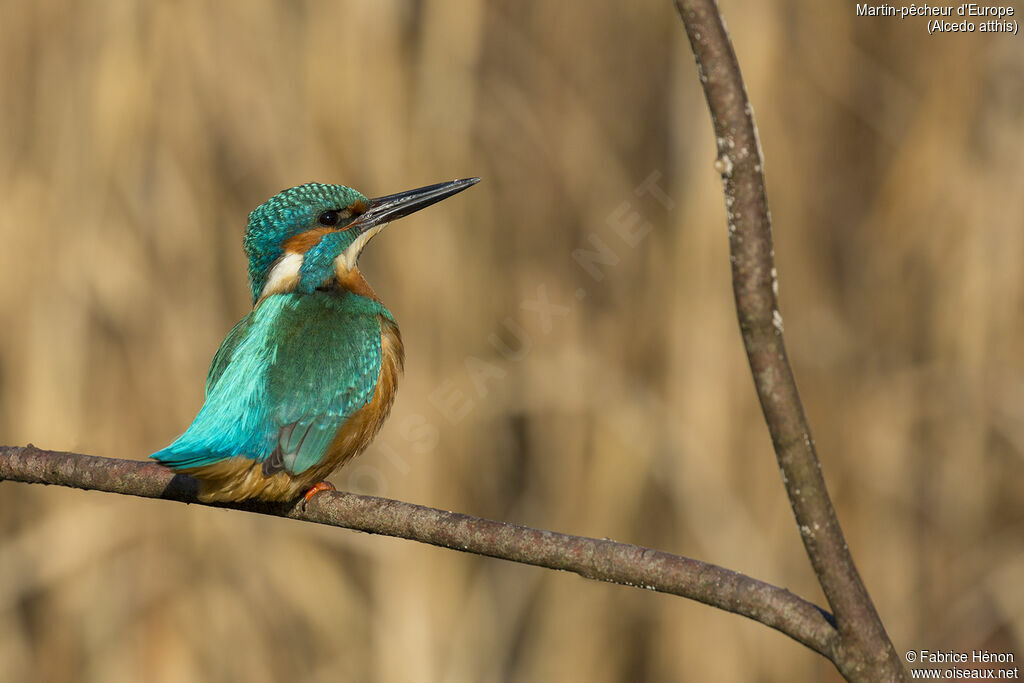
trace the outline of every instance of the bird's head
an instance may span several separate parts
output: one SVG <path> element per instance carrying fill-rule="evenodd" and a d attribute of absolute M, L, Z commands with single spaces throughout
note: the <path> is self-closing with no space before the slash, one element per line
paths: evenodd
<path fill-rule="evenodd" d="M 355 269 L 359 255 L 366 243 L 388 223 L 451 196 L 478 182 L 479 177 L 447 182 L 371 199 L 349 187 L 316 183 L 301 185 L 282 191 L 251 212 L 244 242 L 244 248 L 249 261 L 250 280 L 254 302 L 271 293 L 297 290 L 311 292 L 335 275 L 340 276 Z"/>

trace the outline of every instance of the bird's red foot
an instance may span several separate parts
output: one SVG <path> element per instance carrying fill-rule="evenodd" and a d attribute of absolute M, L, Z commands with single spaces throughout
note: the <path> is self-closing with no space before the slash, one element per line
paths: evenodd
<path fill-rule="evenodd" d="M 303 496 L 304 504 L 308 504 L 311 498 L 318 493 L 324 491 L 335 491 L 336 489 L 329 481 L 321 481 L 310 488 Z"/>

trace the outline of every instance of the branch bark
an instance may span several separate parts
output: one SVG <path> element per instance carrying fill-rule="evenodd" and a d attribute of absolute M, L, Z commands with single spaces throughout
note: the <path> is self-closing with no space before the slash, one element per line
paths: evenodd
<path fill-rule="evenodd" d="M 717 143 L 718 158 L 715 165 L 723 178 L 728 226 L 735 302 L 742 336 L 764 417 L 769 429 L 783 480 L 808 556 L 836 618 L 841 642 L 838 658 L 832 660 L 848 680 L 880 681 L 905 680 L 905 671 L 854 564 L 832 505 L 786 352 L 777 297 L 777 282 L 761 149 L 738 62 L 715 0 L 674 0 L 696 58 L 698 72 L 709 107 Z"/>
<path fill-rule="evenodd" d="M 827 612 L 784 589 L 721 567 L 653 549 L 607 540 L 569 535 L 474 517 L 393 500 L 338 491 L 317 493 L 308 504 L 249 502 L 238 504 L 204 504 L 197 499 L 198 485 L 193 478 L 175 474 L 159 464 L 42 450 L 30 445 L 26 447 L 0 447 L 0 480 L 47 484 L 226 508 L 408 539 L 450 549 L 542 567 L 573 572 L 589 579 L 649 589 L 690 599 L 750 618 L 785 634 L 830 659 L 835 656 L 838 635 Z"/>

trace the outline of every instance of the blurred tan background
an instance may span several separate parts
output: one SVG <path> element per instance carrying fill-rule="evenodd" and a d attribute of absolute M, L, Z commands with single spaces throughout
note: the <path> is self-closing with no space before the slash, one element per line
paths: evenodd
<path fill-rule="evenodd" d="M 822 601 L 795 529 L 754 393 L 732 308 L 724 214 L 711 129 L 682 27 L 669 0 L 621 3 L 476 1 L 4 3 L 0 48 L 0 442 L 141 459 L 182 432 L 201 404 L 206 369 L 220 340 L 250 306 L 241 240 L 248 211 L 284 187 L 314 180 L 349 184 L 373 196 L 473 174 L 485 180 L 474 189 L 389 228 L 366 250 L 363 271 L 401 323 L 409 357 L 392 418 L 370 451 L 333 478 L 339 487 L 546 528 L 644 544 L 725 565 Z M 855 18 L 852 3 L 722 1 L 756 112 L 766 158 L 787 341 L 827 476 L 854 555 L 898 649 L 1024 651 L 1024 43 L 1010 35 L 927 36 L 923 20 Z M 684 600 L 405 542 L 236 513 L 94 493 L 0 483 L 0 681 L 734 681 L 837 680 L 830 663 L 759 624 Z M 652 226 L 630 245 L 614 227 L 635 219 Z M 602 247 L 604 264 L 579 255 Z"/>

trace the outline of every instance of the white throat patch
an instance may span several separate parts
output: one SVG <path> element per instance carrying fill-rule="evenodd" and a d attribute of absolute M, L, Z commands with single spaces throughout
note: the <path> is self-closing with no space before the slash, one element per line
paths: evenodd
<path fill-rule="evenodd" d="M 371 228 L 357 237 L 335 260 L 335 268 L 339 276 L 346 274 L 355 269 L 361 252 L 370 239 L 382 230 L 386 223 L 371 227 Z"/>

